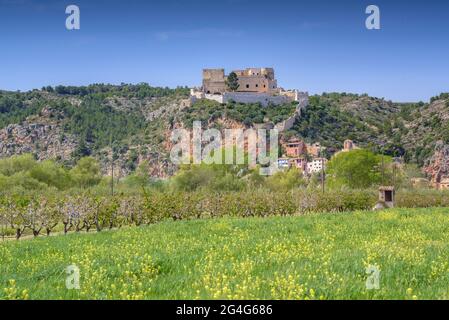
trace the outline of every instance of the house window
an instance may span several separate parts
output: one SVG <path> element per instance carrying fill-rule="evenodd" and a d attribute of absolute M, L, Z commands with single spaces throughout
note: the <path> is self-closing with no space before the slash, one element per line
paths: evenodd
<path fill-rule="evenodd" d="M 258 84 L 254 85 L 257 87 L 255 88 L 258 88 Z"/>
<path fill-rule="evenodd" d="M 249 84 L 247 84 L 246 86 L 247 90 L 249 88 Z"/>

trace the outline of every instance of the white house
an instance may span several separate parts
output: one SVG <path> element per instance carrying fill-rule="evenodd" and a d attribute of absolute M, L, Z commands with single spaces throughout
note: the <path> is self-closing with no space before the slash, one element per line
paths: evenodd
<path fill-rule="evenodd" d="M 327 163 L 327 159 L 323 158 L 314 158 L 312 161 L 307 163 L 307 172 L 310 174 L 316 173 L 320 173 L 323 169 L 325 169 Z"/>

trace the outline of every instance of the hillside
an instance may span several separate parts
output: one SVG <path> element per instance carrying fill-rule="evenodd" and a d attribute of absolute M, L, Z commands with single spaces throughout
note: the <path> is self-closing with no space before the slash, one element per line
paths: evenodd
<path fill-rule="evenodd" d="M 437 209 L 396 209 L 374 213 L 360 212 L 287 217 L 232 219 L 228 218 L 163 223 L 142 227 L 136 227 L 100 233 L 77 234 L 3 243 L 0 247 L 0 299 L 296 299 L 395 299 L 404 300 L 427 299 L 448 299 L 447 284 L 449 280 L 448 265 L 449 253 L 447 208 Z M 80 269 L 80 290 L 66 290 L 66 270 L 72 264 Z M 367 283 L 371 278 L 370 284 L 378 286 L 379 290 L 368 290 Z M 372 272 L 378 272 L 378 282 L 372 278 Z"/>
<path fill-rule="evenodd" d="M 108 173 L 111 167 L 111 146 L 113 151 L 115 172 L 123 176 L 134 170 L 141 161 L 149 160 L 152 176 L 164 177 L 172 174 L 176 169 L 168 159 L 170 145 L 169 138 L 172 129 L 182 127 L 190 128 L 194 120 L 202 121 L 204 126 L 222 129 L 230 127 L 248 127 L 263 123 L 279 123 L 293 114 L 296 105 L 270 106 L 264 108 L 257 104 L 246 105 L 234 103 L 224 105 L 209 101 L 199 101 L 189 108 L 184 105 L 183 100 L 188 97 L 189 90 L 185 88 L 172 89 L 151 87 L 146 84 L 133 85 L 123 84 L 119 86 L 97 84 L 85 87 L 49 87 L 24 93 L 0 91 L 0 158 L 23 153 L 32 153 L 39 159 L 56 159 L 70 166 L 81 156 L 92 155 L 101 161 L 103 172 Z M 330 93 L 310 97 L 310 104 L 292 129 L 284 134 L 284 139 L 296 134 L 311 142 L 319 141 L 327 148 L 329 155 L 340 149 L 345 138 L 353 140 L 359 145 L 394 156 L 404 156 L 406 161 L 415 162 L 422 166 L 427 165 L 434 154 L 436 143 L 441 140 L 443 144 L 449 144 L 449 99 L 446 94 L 435 98 L 429 103 L 402 104 L 362 95 Z"/>

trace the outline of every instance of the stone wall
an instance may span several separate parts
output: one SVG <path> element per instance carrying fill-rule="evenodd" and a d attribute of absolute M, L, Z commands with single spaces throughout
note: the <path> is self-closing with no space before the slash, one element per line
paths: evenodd
<path fill-rule="evenodd" d="M 267 106 L 271 104 L 277 105 L 289 103 L 296 100 L 298 103 L 294 114 L 284 121 L 275 125 L 275 128 L 280 132 L 288 130 L 292 128 L 296 121 L 301 115 L 302 112 L 309 104 L 308 92 L 299 92 L 298 90 L 284 91 L 279 95 L 273 95 L 265 93 L 255 93 L 233 92 L 228 92 L 221 94 L 206 94 L 196 89 L 191 89 L 191 103 L 194 103 L 198 99 L 206 99 L 216 101 L 220 103 L 227 103 L 231 101 L 234 101 L 238 103 L 261 103 L 262 106 Z"/>
<path fill-rule="evenodd" d="M 206 94 L 204 96 L 206 99 L 216 101 L 220 103 L 224 103 L 224 96 L 222 95 Z"/>
<path fill-rule="evenodd" d="M 272 104 L 278 105 L 291 102 L 289 98 L 285 96 L 274 96 L 269 94 L 259 93 L 252 93 L 232 92 L 228 92 L 223 94 L 223 103 L 226 103 L 232 100 L 239 103 L 261 103 L 264 107 L 271 103 Z"/>
<path fill-rule="evenodd" d="M 275 125 L 275 129 L 276 129 L 280 132 L 286 131 L 292 128 L 299 116 L 296 112 L 295 114 L 286 120 L 282 122 Z"/>
<path fill-rule="evenodd" d="M 203 90 L 204 92 L 209 94 L 222 93 L 226 91 L 226 79 L 224 71 L 224 69 L 204 69 L 203 72 Z"/>
<path fill-rule="evenodd" d="M 239 76 L 238 79 L 239 87 L 236 92 L 247 92 L 268 93 L 273 93 L 277 91 L 277 80 L 272 80 L 265 78 L 262 74 L 257 76 Z"/>

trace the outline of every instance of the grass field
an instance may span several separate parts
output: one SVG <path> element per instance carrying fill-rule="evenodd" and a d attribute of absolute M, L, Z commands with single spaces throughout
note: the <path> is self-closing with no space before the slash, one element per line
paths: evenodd
<path fill-rule="evenodd" d="M 438 209 L 394 210 L 374 213 L 366 212 L 290 217 L 202 220 L 177 222 L 165 222 L 151 226 L 88 234 L 79 234 L 20 241 L 7 241 L 0 244 L 0 299 L 432 299 L 449 299 L 449 209 Z M 80 270 L 80 290 L 67 290 L 65 267 L 76 264 Z M 367 290 L 366 281 L 369 276 L 365 271 L 370 265 L 380 269 L 379 290 Z"/>

